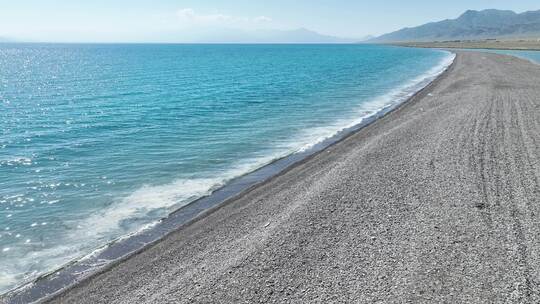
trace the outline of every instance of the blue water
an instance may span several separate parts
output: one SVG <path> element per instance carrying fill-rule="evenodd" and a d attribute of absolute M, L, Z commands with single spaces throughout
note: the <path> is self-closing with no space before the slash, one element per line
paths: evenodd
<path fill-rule="evenodd" d="M 530 60 L 537 63 L 540 63 L 540 51 L 529 51 L 509 50 L 502 50 L 498 51 L 494 51 L 503 54 L 511 55 L 514 56 Z"/>
<path fill-rule="evenodd" d="M 467 49 L 465 50 L 472 51 L 476 51 L 489 52 L 493 53 L 509 55 L 522 58 L 527 59 L 540 64 L 540 51 L 533 51 L 511 50 L 503 50 L 485 49 L 475 50 Z"/>
<path fill-rule="evenodd" d="M 0 50 L 0 291 L 4 291 L 89 253 L 113 240 L 137 231 L 167 215 L 170 211 L 212 191 L 229 180 L 281 157 L 306 148 L 392 103 L 401 101 L 426 84 L 451 61 L 449 53 L 434 50 L 355 45 L 87 45 L 3 44 Z"/>

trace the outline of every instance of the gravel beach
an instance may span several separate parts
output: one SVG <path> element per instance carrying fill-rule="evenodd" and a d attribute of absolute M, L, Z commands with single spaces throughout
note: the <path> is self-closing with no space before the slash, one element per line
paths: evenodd
<path fill-rule="evenodd" d="M 460 51 L 453 66 L 428 88 L 388 115 L 282 174 L 259 186 L 188 226 L 173 233 L 148 249 L 81 283 L 50 302 L 57 303 L 330 303 L 336 302 L 376 303 L 539 303 L 540 296 L 540 66 L 521 59 L 500 55 Z"/>

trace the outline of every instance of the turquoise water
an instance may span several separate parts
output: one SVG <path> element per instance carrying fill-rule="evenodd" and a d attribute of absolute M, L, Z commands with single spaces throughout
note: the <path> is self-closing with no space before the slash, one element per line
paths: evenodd
<path fill-rule="evenodd" d="M 231 179 L 286 155 L 305 149 L 386 106 L 401 101 L 432 80 L 451 60 L 449 53 L 433 50 L 357 45 L 114 45 L 4 44 L 0 46 L 0 271 L 0 291 L 4 291 L 93 251 L 113 240 L 137 231 L 165 216 L 173 210 L 213 190 Z"/>
<path fill-rule="evenodd" d="M 486 49 L 483 49 L 475 51 L 479 51 L 489 52 L 493 53 L 510 55 L 518 57 L 525 59 L 527 59 L 540 64 L 540 51 L 532 51 L 510 50 L 500 50 Z"/>
<path fill-rule="evenodd" d="M 504 51 L 495 51 L 502 54 L 514 55 L 512 56 L 514 56 L 530 60 L 537 63 L 540 63 L 540 51 L 523 51 L 511 50 L 508 50 Z"/>

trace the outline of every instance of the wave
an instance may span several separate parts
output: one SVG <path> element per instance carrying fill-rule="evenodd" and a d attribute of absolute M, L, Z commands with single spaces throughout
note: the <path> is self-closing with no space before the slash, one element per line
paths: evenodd
<path fill-rule="evenodd" d="M 227 171 L 210 178 L 204 178 L 178 179 L 168 184 L 158 185 L 144 185 L 126 197 L 90 217 L 79 225 L 75 237 L 80 237 L 80 232 L 84 233 L 87 238 L 104 238 L 113 231 L 122 230 L 126 233 L 134 234 L 149 227 L 156 223 L 148 223 L 149 218 L 164 217 L 173 211 L 199 198 L 209 195 L 215 190 L 223 186 L 229 181 L 237 177 L 257 169 L 271 162 L 280 156 L 271 155 L 249 160 L 243 163 L 239 163 Z M 147 223 L 141 228 L 138 223 Z"/>
<path fill-rule="evenodd" d="M 417 77 L 381 96 L 376 97 L 367 102 L 363 102 L 358 108 L 354 109 L 348 117 L 338 120 L 331 124 L 326 126 L 309 129 L 299 135 L 294 142 L 301 142 L 302 146 L 299 151 L 304 151 L 323 141 L 336 135 L 337 134 L 360 124 L 367 118 L 391 106 L 397 105 L 402 103 L 427 86 L 447 69 L 453 62 L 455 58 L 455 54 L 447 52 L 447 56 L 442 59 L 439 63 L 425 73 Z"/>
<path fill-rule="evenodd" d="M 0 158 L 0 167 L 3 166 L 30 166 L 34 163 L 33 162 L 32 158 L 26 157 L 16 157 L 14 158 L 7 159 L 1 160 Z"/>

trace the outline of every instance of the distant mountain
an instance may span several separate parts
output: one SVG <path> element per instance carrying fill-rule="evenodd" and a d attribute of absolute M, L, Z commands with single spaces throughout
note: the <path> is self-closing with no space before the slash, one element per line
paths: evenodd
<path fill-rule="evenodd" d="M 170 40 L 183 42 L 200 43 L 349 43 L 357 41 L 356 39 L 349 39 L 320 34 L 316 32 L 303 28 L 292 30 L 270 30 L 272 29 L 248 31 L 229 29 L 218 29 L 184 33 Z"/>
<path fill-rule="evenodd" d="M 398 31 L 383 35 L 370 40 L 370 42 L 412 42 L 454 40 L 471 40 L 478 39 L 499 38 L 540 37 L 540 11 L 531 11 L 519 14 L 512 11 L 491 9 L 489 10 L 477 11 L 471 10 L 467 11 L 458 18 L 435 22 L 411 28 L 405 28 Z"/>
<path fill-rule="evenodd" d="M 253 42 L 264 42 L 287 43 L 344 43 L 353 42 L 354 40 L 325 35 L 303 28 L 293 30 L 259 30 L 254 32 L 252 38 Z"/>
<path fill-rule="evenodd" d="M 369 35 L 362 37 L 358 39 L 355 40 L 358 42 L 365 42 L 371 40 L 375 38 L 376 37 L 372 35 Z"/>
<path fill-rule="evenodd" d="M 152 36 L 139 36 L 140 41 L 158 43 L 254 43 L 311 43 L 319 43 L 323 44 L 340 43 L 350 43 L 362 41 L 364 39 L 350 39 L 321 34 L 314 31 L 302 28 L 291 30 L 278 30 L 270 29 L 250 30 L 252 31 L 245 30 L 221 28 L 212 28 L 192 29 L 180 32 L 174 31 L 156 34 Z M 0 43 L 18 42 L 20 41 L 8 37 L 0 36 Z M 129 40 L 126 42 L 139 42 L 139 40 Z"/>

